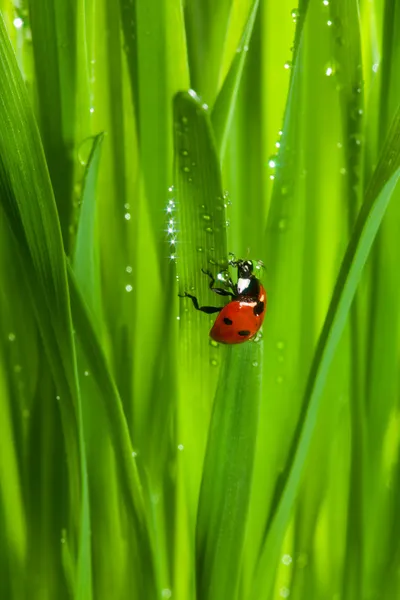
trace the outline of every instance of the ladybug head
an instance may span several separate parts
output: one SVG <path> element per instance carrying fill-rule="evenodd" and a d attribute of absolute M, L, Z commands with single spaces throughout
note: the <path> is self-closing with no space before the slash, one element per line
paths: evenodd
<path fill-rule="evenodd" d="M 239 260 L 237 261 L 238 273 L 238 277 L 242 279 L 249 279 L 252 275 L 253 269 L 253 265 L 252 261 L 246 260 Z"/>

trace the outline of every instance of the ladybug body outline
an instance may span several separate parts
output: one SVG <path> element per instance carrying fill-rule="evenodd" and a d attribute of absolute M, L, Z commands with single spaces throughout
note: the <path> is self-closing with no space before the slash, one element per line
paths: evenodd
<path fill-rule="evenodd" d="M 224 306 L 220 307 L 210 306 L 199 306 L 197 298 L 186 292 L 180 297 L 187 297 L 191 299 L 195 309 L 208 314 L 219 313 L 210 331 L 210 337 L 217 342 L 227 344 L 236 344 L 245 342 L 253 338 L 257 333 L 262 325 L 266 311 L 267 299 L 266 291 L 260 281 L 253 273 L 253 261 L 241 260 L 230 260 L 228 264 L 238 268 L 238 277 L 236 285 L 229 276 L 224 284 L 227 289 L 215 287 L 215 278 L 209 270 L 202 270 L 210 279 L 209 286 L 210 290 L 219 295 L 231 297 L 230 301 Z"/>

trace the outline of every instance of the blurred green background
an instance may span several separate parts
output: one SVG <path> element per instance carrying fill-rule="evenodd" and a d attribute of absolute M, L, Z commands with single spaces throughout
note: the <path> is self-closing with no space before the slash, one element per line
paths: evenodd
<path fill-rule="evenodd" d="M 400 597 L 399 467 L 400 415 L 399 241 L 400 97 L 400 2 L 393 0 L 302 0 L 297 7 L 283 0 L 0 0 L 0 598 L 10 600 L 99 599 L 266 600 L 283 598 L 329 600 L 383 600 Z M 208 333 L 213 319 L 195 310 L 178 292 L 196 293 L 202 304 L 215 304 L 202 268 L 218 273 L 226 266 L 228 252 L 265 263 L 260 274 L 270 302 L 262 333 L 253 341 L 233 348 L 210 343 Z"/>

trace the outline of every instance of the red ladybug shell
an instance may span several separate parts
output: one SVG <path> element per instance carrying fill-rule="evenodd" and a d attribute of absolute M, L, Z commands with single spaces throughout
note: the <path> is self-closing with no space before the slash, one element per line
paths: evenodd
<path fill-rule="evenodd" d="M 223 307 L 216 320 L 210 332 L 210 337 L 214 340 L 220 343 L 231 344 L 236 344 L 246 342 L 256 335 L 263 322 L 266 310 L 266 291 L 260 283 L 259 302 L 264 302 L 264 310 L 258 315 L 254 314 L 254 308 L 258 302 L 249 302 L 244 299 L 233 300 Z"/>

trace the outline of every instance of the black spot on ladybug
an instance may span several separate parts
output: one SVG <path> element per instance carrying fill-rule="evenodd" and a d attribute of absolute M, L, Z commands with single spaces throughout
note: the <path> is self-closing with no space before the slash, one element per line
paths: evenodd
<path fill-rule="evenodd" d="M 225 324 L 228 325 L 232 325 L 233 323 L 234 322 L 230 319 L 226 317 L 223 319 Z"/>
<path fill-rule="evenodd" d="M 254 315 L 258 316 L 262 314 L 264 310 L 264 302 L 258 302 L 254 307 L 253 309 Z"/>
<path fill-rule="evenodd" d="M 250 335 L 251 332 L 248 330 L 242 330 L 238 332 L 239 335 L 244 337 Z"/>

